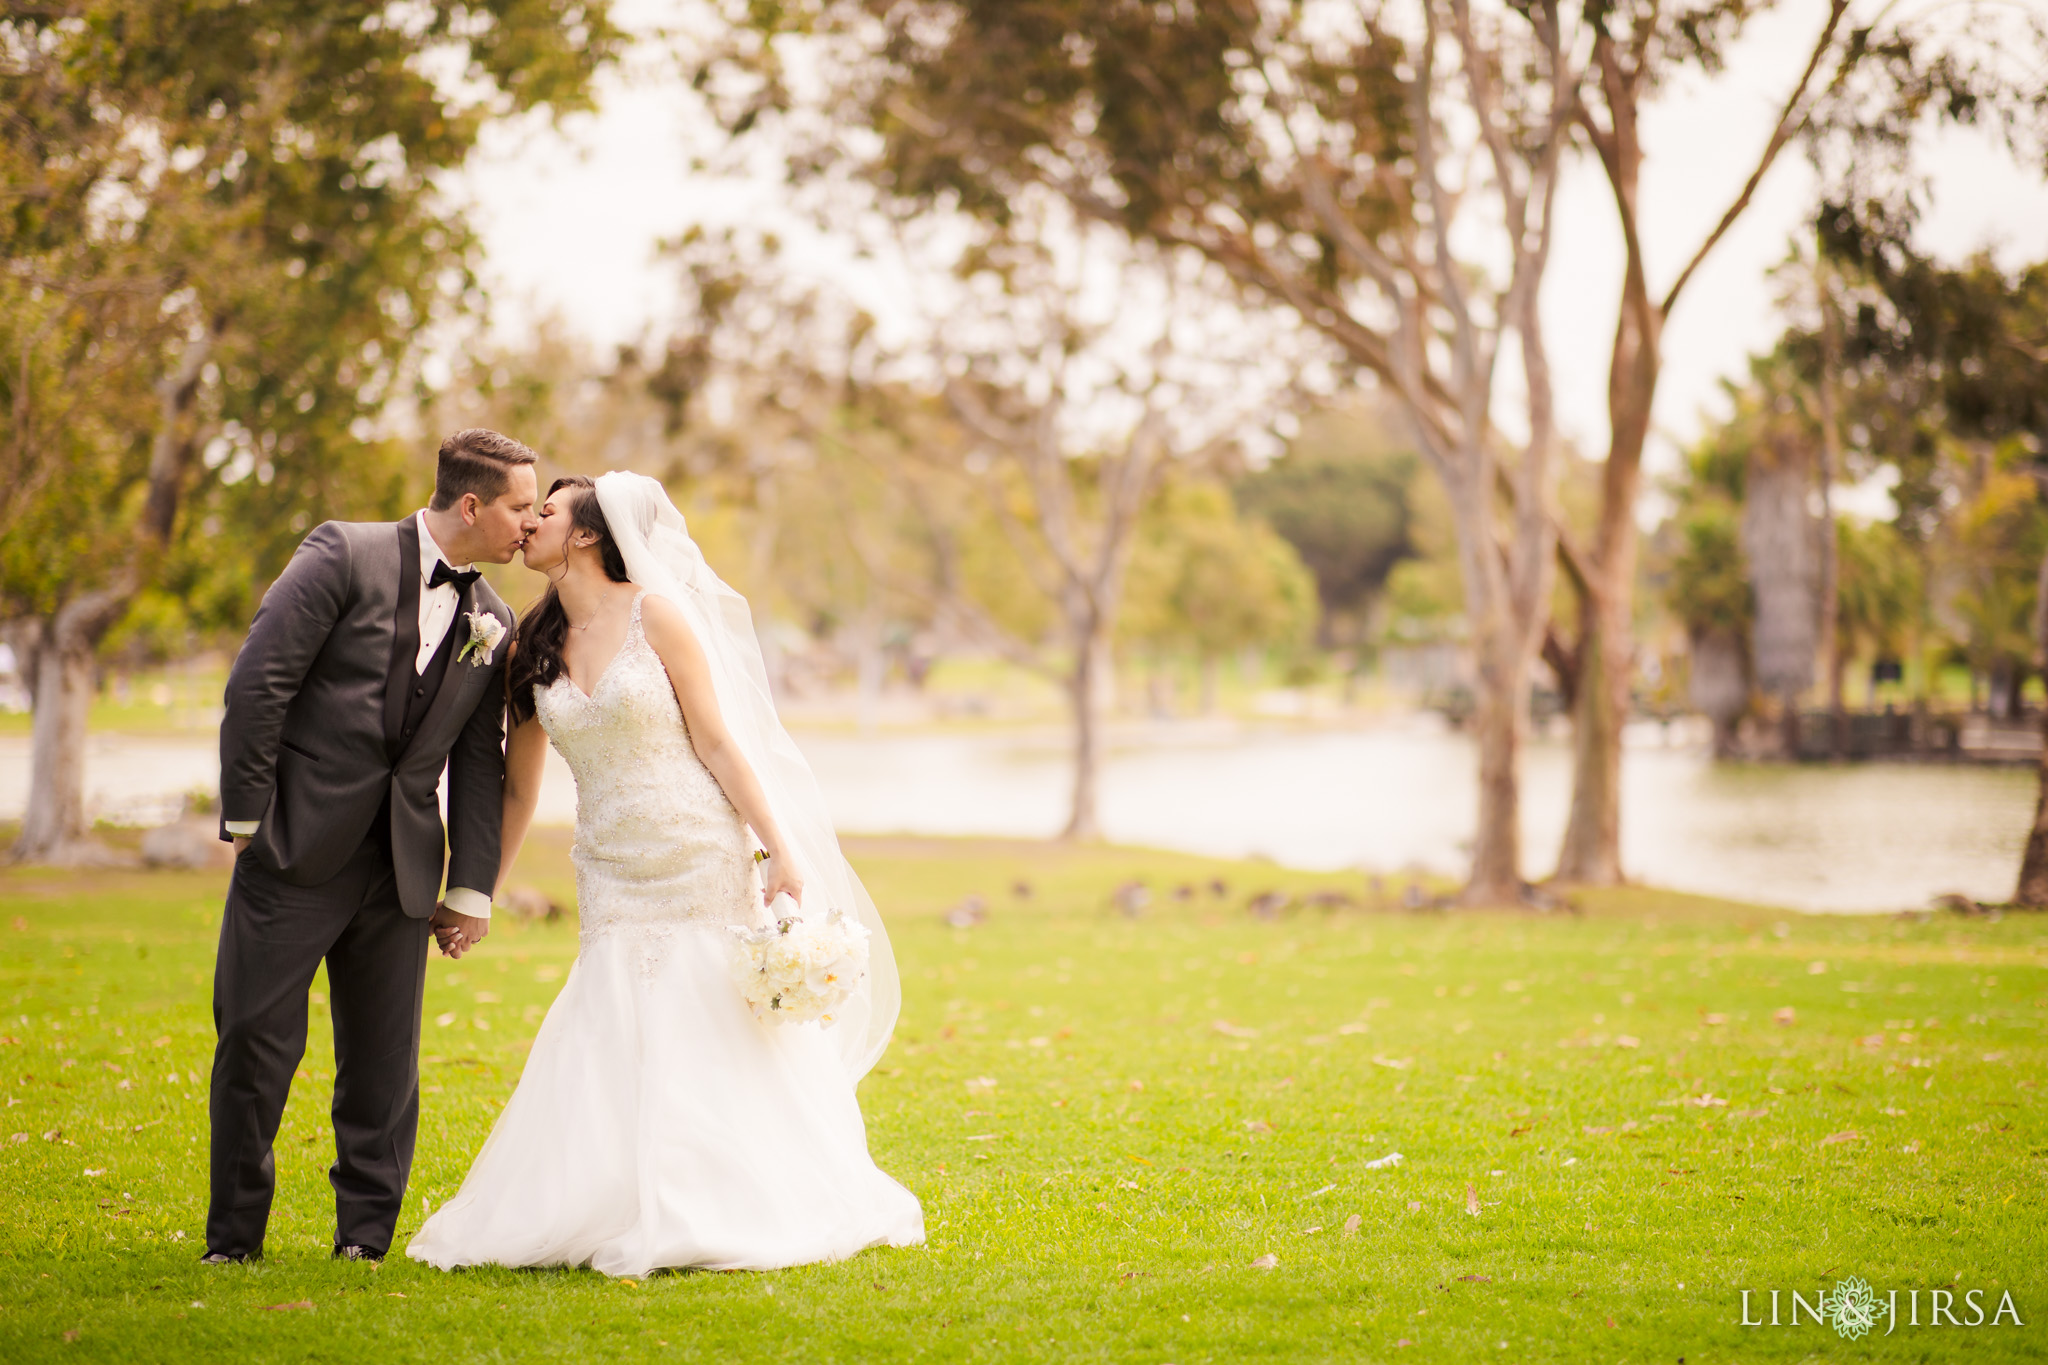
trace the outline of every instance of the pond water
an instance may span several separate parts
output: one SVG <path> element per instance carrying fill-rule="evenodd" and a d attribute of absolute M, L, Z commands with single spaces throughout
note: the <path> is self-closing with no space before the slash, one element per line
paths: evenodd
<path fill-rule="evenodd" d="M 1624 860 L 1631 877 L 1654 885 L 1815 910 L 1872 912 L 1921 906 L 1945 891 L 1994 900 L 2010 895 L 2036 789 L 2032 770 L 1884 764 L 1796 767 L 1714 764 L 1699 746 L 1664 742 L 1657 726 L 1632 733 L 1624 764 Z M 1103 770 L 1102 824 L 1114 841 L 1234 856 L 1262 855 L 1298 867 L 1460 873 L 1468 855 L 1477 780 L 1470 743 L 1428 717 L 1409 717 L 1356 728 L 1304 730 L 1187 722 L 1120 730 Z M 842 830 L 851 833 L 977 834 L 1036 838 L 1055 834 L 1064 820 L 1069 782 L 1064 736 L 1056 731 L 931 731 L 874 733 L 800 732 Z M 96 737 L 88 763 L 88 787 L 96 813 L 149 824 L 173 813 L 180 793 L 217 781 L 214 741 L 209 735 L 181 738 Z M 1529 751 L 1523 799 L 1526 867 L 1541 874 L 1554 857 L 1568 808 L 1569 754 L 1559 743 L 1537 742 Z M 20 816 L 27 784 L 27 740 L 0 738 L 0 819 Z M 552 754 L 539 817 L 545 823 L 572 823 L 575 793 L 567 770 Z"/>

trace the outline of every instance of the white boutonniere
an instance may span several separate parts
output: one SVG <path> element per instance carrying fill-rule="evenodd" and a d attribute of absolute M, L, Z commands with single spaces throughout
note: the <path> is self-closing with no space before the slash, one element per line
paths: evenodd
<path fill-rule="evenodd" d="M 466 661 L 472 666 L 486 666 L 492 662 L 495 649 L 504 637 L 506 627 L 495 615 L 487 611 L 480 610 L 464 613 L 469 629 L 469 638 L 457 656 L 457 662 Z"/>

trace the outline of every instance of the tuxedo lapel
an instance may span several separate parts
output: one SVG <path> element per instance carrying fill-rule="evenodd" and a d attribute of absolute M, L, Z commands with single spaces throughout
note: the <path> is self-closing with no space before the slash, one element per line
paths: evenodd
<path fill-rule="evenodd" d="M 396 525 L 398 587 L 391 656 L 388 664 L 384 703 L 384 732 L 388 759 L 395 762 L 405 747 L 400 735 L 404 722 L 407 692 L 413 675 L 419 643 L 420 547 L 417 520 L 409 516 Z"/>
<path fill-rule="evenodd" d="M 424 734 L 437 727 L 445 715 L 467 692 L 471 674 L 488 675 L 487 667 L 456 660 L 469 639 L 468 613 L 477 610 L 475 583 L 460 587 L 457 612 L 442 645 L 448 656 L 438 687 L 426 713 L 414 733 L 401 747 L 400 757 Z"/>

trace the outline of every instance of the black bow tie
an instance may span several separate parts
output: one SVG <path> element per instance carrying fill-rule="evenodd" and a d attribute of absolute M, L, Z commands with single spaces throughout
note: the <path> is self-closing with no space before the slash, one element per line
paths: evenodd
<path fill-rule="evenodd" d="M 436 561 L 428 585 L 430 589 L 451 583 L 457 585 L 459 590 L 467 589 L 471 585 L 481 576 L 480 571 L 475 569 L 459 571 L 454 569 L 445 561 Z"/>

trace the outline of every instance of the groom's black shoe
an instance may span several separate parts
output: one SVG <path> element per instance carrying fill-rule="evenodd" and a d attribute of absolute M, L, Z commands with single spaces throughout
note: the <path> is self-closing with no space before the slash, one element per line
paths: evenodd
<path fill-rule="evenodd" d="M 215 1265 L 242 1264 L 254 1259 L 250 1254 L 233 1254 L 221 1252 L 209 1252 L 201 1258 L 202 1265 Z"/>
<path fill-rule="evenodd" d="M 384 1259 L 385 1252 L 358 1245 L 351 1244 L 335 1247 L 332 1254 L 334 1258 L 379 1263 Z"/>

